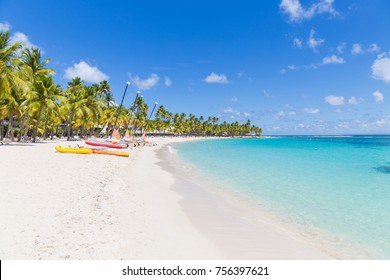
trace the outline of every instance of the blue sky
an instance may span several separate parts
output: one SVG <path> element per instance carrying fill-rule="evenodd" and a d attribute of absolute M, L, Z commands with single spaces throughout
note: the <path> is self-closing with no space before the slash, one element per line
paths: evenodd
<path fill-rule="evenodd" d="M 337 0 L 213 1 L 209 0 L 169 1 L 97 1 L 1 0 L 0 5 L 0 30 L 10 30 L 13 40 L 23 42 L 28 46 L 38 46 L 51 61 L 50 66 L 56 70 L 55 81 L 64 87 L 73 76 L 80 76 L 89 84 L 106 78 L 111 83 L 115 99 L 120 102 L 127 80 L 131 81 L 124 104 L 129 107 L 138 89 L 151 107 L 156 100 L 172 112 L 193 113 L 198 116 L 218 116 L 220 120 L 245 122 L 248 118 L 255 124 L 263 128 L 264 134 L 321 134 L 390 133 L 390 27 L 390 2 L 385 0 Z"/>

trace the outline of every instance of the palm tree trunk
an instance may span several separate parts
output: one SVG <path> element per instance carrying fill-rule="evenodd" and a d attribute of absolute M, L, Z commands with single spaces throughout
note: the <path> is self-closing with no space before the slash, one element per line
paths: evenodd
<path fill-rule="evenodd" d="M 3 140 L 4 136 L 4 120 L 5 122 L 4 118 L 1 119 L 0 132 L 0 140 Z"/>
<path fill-rule="evenodd" d="M 6 134 L 6 137 L 9 137 L 11 140 L 12 141 L 14 140 L 13 133 L 13 113 L 11 112 L 9 116 L 9 119 L 8 130 Z"/>
<path fill-rule="evenodd" d="M 53 140 L 54 134 L 54 126 L 52 126 L 50 132 L 50 139 Z"/>
<path fill-rule="evenodd" d="M 22 137 L 23 131 L 25 127 L 25 123 L 28 115 L 26 114 L 22 117 L 20 125 L 20 130 L 19 132 L 17 141 L 20 142 Z"/>
<path fill-rule="evenodd" d="M 49 116 L 49 109 L 46 115 L 46 118 L 44 128 L 43 136 L 44 140 L 46 139 L 47 129 L 48 122 Z"/>
<path fill-rule="evenodd" d="M 70 140 L 72 123 L 73 117 L 73 109 L 70 113 L 70 116 L 68 120 L 67 129 L 67 141 L 69 141 Z"/>
<path fill-rule="evenodd" d="M 34 144 L 36 141 L 36 139 L 37 135 L 40 122 L 41 115 L 43 110 L 43 106 L 41 104 L 39 111 L 37 119 L 37 122 L 33 132 L 32 141 Z"/>

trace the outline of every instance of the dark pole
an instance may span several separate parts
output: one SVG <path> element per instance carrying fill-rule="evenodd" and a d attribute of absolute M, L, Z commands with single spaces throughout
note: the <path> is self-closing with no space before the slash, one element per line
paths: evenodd
<path fill-rule="evenodd" d="M 158 104 L 158 102 L 155 102 L 154 106 L 149 117 L 145 126 L 144 132 L 146 132 L 147 127 L 152 116 L 155 109 Z"/>
<path fill-rule="evenodd" d="M 130 86 L 130 82 L 127 82 L 126 85 L 125 90 L 123 94 L 121 102 L 117 112 L 117 114 L 114 125 L 114 130 L 116 127 L 117 121 L 119 116 L 120 110 L 122 106 L 126 93 L 128 86 L 129 84 Z"/>
<path fill-rule="evenodd" d="M 130 116 L 131 118 L 132 113 L 133 113 L 136 103 L 140 93 L 142 92 L 138 91 L 137 92 L 137 93 L 131 109 Z"/>

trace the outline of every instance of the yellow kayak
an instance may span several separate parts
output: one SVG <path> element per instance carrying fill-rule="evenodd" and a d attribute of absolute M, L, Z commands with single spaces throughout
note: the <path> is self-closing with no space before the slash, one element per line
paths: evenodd
<path fill-rule="evenodd" d="M 69 148 L 65 147 L 57 146 L 55 148 L 58 152 L 65 153 L 82 154 L 92 154 L 92 149 L 86 148 Z"/>
<path fill-rule="evenodd" d="M 95 154 L 99 154 L 112 155 L 125 157 L 129 157 L 129 153 L 127 152 L 112 151 L 108 150 L 102 150 L 92 149 L 92 152 Z"/>

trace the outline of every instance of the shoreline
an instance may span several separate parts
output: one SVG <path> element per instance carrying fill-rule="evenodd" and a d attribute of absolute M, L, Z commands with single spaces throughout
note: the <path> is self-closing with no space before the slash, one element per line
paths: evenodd
<path fill-rule="evenodd" d="M 204 182 L 175 169 L 170 158 L 164 155 L 173 143 L 195 140 L 199 138 L 179 138 L 163 137 L 148 139 L 159 145 L 150 147 L 129 147 L 130 158 L 99 155 L 82 155 L 62 154 L 55 152 L 54 147 L 59 144 L 65 146 L 85 145 L 83 141 L 68 142 L 60 140 L 24 145 L 13 144 L 0 147 L 0 155 L 5 159 L 0 174 L 2 181 L 0 203 L 1 207 L 0 220 L 0 259 L 89 259 L 93 260 L 126 259 L 308 259 L 334 259 L 338 257 L 271 218 L 265 213 L 255 211 L 249 206 L 238 203 L 225 193 L 210 191 Z"/>
<path fill-rule="evenodd" d="M 224 259 L 240 259 L 301 260 L 306 259 L 317 260 L 340 259 L 341 257 L 324 247 L 303 236 L 288 225 L 280 221 L 273 215 L 261 209 L 253 203 L 244 198 L 235 196 L 233 192 L 221 186 L 217 186 L 207 178 L 197 173 L 195 168 L 177 158 L 172 149 L 173 145 L 169 143 L 157 151 L 158 156 L 161 160 L 160 166 L 175 177 L 175 183 L 172 189 L 181 195 L 182 199 L 180 203 L 183 210 L 188 216 L 191 221 L 199 231 L 210 239 L 224 253 Z"/>

